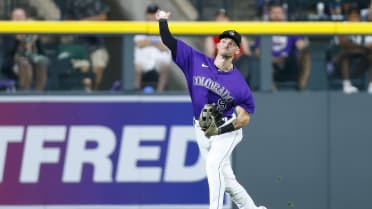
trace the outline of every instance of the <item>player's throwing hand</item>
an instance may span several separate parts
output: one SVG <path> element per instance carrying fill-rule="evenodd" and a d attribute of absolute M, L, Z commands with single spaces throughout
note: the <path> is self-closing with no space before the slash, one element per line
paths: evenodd
<path fill-rule="evenodd" d="M 171 13 L 170 12 L 162 11 L 164 10 L 159 10 L 156 14 L 156 20 L 164 19 L 168 19 Z"/>

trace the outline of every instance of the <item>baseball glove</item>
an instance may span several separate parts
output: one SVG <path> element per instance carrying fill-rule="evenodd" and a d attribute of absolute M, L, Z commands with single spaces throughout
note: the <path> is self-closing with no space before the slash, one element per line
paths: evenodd
<path fill-rule="evenodd" d="M 205 134 L 208 138 L 214 135 L 218 135 L 218 127 L 224 123 L 223 119 L 222 118 L 222 113 L 218 111 L 215 104 L 205 104 L 200 114 L 199 119 L 199 124 L 201 128 L 204 132 Z"/>

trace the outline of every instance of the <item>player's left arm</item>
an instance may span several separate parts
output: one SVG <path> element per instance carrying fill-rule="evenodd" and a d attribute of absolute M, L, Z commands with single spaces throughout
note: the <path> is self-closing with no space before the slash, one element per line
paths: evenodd
<path fill-rule="evenodd" d="M 250 114 L 246 110 L 239 106 L 236 106 L 235 110 L 236 114 L 237 115 L 235 120 L 232 121 L 232 124 L 235 130 L 238 129 L 242 128 L 248 125 L 250 121 Z"/>
<path fill-rule="evenodd" d="M 250 113 L 240 106 L 236 106 L 235 109 L 236 114 L 236 118 L 230 123 L 222 127 L 218 128 L 216 127 L 214 131 L 208 130 L 208 131 L 212 133 L 207 133 L 207 137 L 209 135 L 217 135 L 222 134 L 236 130 L 248 125 L 250 121 Z"/>
<path fill-rule="evenodd" d="M 243 101 L 242 99 L 243 102 L 237 104 L 235 107 L 236 118 L 230 123 L 222 127 L 218 128 L 218 134 L 222 134 L 236 130 L 244 127 L 248 125 L 250 121 L 251 116 L 254 112 L 255 108 L 255 102 L 248 86 L 247 87 L 247 92 L 249 93 L 244 94 Z"/>
<path fill-rule="evenodd" d="M 209 127 L 205 130 L 204 129 L 205 136 L 209 137 L 226 133 L 242 128 L 248 125 L 250 121 L 250 113 L 240 106 L 236 106 L 235 110 L 236 114 L 236 118 L 233 121 L 226 125 L 221 127 L 217 127 L 217 125 L 216 118 L 213 119 L 213 121 Z"/>

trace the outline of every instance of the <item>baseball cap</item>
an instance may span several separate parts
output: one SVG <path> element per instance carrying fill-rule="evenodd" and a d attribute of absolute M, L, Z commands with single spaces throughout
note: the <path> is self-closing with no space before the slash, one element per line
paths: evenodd
<path fill-rule="evenodd" d="M 233 30 L 227 30 L 225 31 L 219 35 L 219 38 L 220 40 L 224 38 L 229 38 L 233 40 L 238 46 L 240 46 L 241 40 L 241 36 L 237 31 Z"/>
<path fill-rule="evenodd" d="M 159 10 L 159 6 L 157 4 L 153 3 L 152 3 L 148 5 L 146 9 L 146 13 L 154 14 L 155 13 Z"/>

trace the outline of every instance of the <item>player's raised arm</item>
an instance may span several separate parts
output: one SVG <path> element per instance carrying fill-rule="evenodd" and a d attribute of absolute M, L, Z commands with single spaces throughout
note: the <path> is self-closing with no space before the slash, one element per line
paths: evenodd
<path fill-rule="evenodd" d="M 177 45 L 177 41 L 170 32 L 169 29 L 167 20 L 168 20 L 170 16 L 170 12 L 166 12 L 162 10 L 161 10 L 156 14 L 156 18 L 159 22 L 159 29 L 162 41 L 171 51 L 172 53 L 172 57 L 174 58 L 176 57 Z"/>

